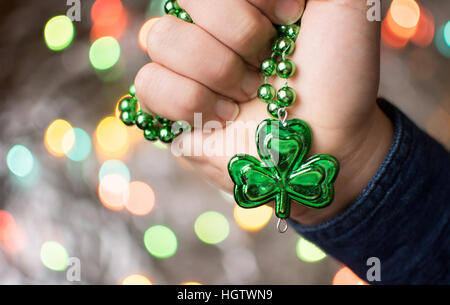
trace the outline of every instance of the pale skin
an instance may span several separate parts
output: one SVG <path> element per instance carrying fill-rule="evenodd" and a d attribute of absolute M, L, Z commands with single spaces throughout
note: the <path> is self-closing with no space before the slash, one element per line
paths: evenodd
<path fill-rule="evenodd" d="M 209 139 L 220 141 L 232 121 L 259 122 L 267 118 L 266 105 L 255 97 L 257 89 L 263 81 L 258 69 L 260 63 L 268 54 L 271 43 L 277 32 L 271 23 L 286 24 L 294 22 L 303 14 L 302 27 L 292 59 L 296 64 L 298 71 L 288 84 L 297 91 L 297 102 L 288 109 L 289 118 L 302 118 L 311 126 L 313 137 L 312 154 L 324 153 L 334 155 L 340 162 L 340 173 L 335 183 L 335 199 L 331 206 L 321 210 L 315 210 L 292 203 L 291 218 L 304 225 L 319 224 L 336 216 L 352 203 L 367 185 L 377 171 L 388 152 L 393 140 L 393 128 L 390 121 L 376 104 L 379 82 L 379 22 L 368 22 L 366 0 L 309 0 L 305 8 L 305 0 L 179 0 L 179 4 L 189 12 L 196 24 L 190 24 L 171 16 L 163 17 L 151 28 L 148 39 L 148 52 L 153 61 L 140 70 L 135 81 L 138 99 L 150 110 L 170 119 L 192 122 L 194 113 L 203 113 L 203 121 L 214 120 L 222 122 L 224 127 L 207 135 Z M 201 175 L 221 188 L 231 193 L 234 188 L 227 171 L 228 160 L 236 153 L 246 153 L 256 156 L 256 151 L 252 144 L 246 151 L 238 151 L 218 157 L 199 156 L 186 158 Z M 276 78 L 273 84 L 275 88 L 281 88 L 284 82 Z M 248 137 L 253 143 L 254 130 L 250 130 Z M 239 141 L 227 136 L 226 141 Z"/>

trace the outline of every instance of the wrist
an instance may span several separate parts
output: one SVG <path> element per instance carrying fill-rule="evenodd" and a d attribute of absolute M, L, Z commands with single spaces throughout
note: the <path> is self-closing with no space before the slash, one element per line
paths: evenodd
<path fill-rule="evenodd" d="M 353 202 L 354 202 L 371 180 L 378 170 L 383 161 L 386 157 L 393 141 L 394 134 L 392 122 L 377 105 L 370 117 L 366 120 L 366 124 L 356 132 L 348 135 L 343 138 L 352 138 L 351 143 L 347 143 L 345 151 L 336 151 L 335 155 L 337 156 L 340 162 L 340 172 L 335 184 L 335 197 L 333 203 L 323 210 L 315 210 L 302 207 L 292 206 L 291 218 L 303 225 L 315 225 L 328 220 L 336 216 L 344 210 Z"/>

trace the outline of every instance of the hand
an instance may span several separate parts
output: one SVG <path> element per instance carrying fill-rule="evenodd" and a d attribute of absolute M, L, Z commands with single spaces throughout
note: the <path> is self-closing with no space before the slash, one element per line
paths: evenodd
<path fill-rule="evenodd" d="M 190 24 L 171 16 L 162 17 L 151 29 L 148 39 L 149 54 L 153 61 L 142 68 L 135 80 L 138 99 L 152 111 L 173 120 L 185 120 L 192 123 L 195 111 L 203 113 L 203 122 L 211 120 L 236 122 L 214 130 L 206 135 L 208 143 L 236 147 L 220 156 L 202 156 L 186 157 L 202 175 L 230 193 L 233 185 L 227 172 L 227 162 L 235 153 L 247 153 L 256 156 L 254 135 L 257 124 L 268 117 L 265 104 L 255 98 L 257 89 L 263 81 L 258 70 L 261 61 L 269 55 L 271 43 L 277 32 L 271 23 L 286 24 L 296 21 L 303 12 L 305 0 L 178 0 L 180 5 L 191 15 L 196 24 Z M 324 210 L 314 210 L 292 203 L 291 218 L 305 225 L 317 224 L 335 216 L 354 201 L 376 172 L 392 143 L 393 129 L 389 120 L 376 105 L 379 80 L 379 24 L 366 19 L 367 8 L 365 1 L 343 0 L 309 0 L 304 11 L 301 30 L 292 59 L 296 64 L 298 73 L 288 82 L 297 92 L 297 102 L 288 108 L 289 118 L 299 118 L 305 120 L 311 127 L 313 134 L 312 154 L 323 153 L 334 155 L 340 162 L 341 170 L 335 185 L 335 201 Z M 226 133 L 238 123 L 255 123 L 245 135 L 247 144 L 244 149 L 235 145 L 241 138 Z M 186 139 L 191 135 L 182 135 L 184 149 L 192 150 Z M 282 88 L 283 81 L 278 79 L 273 82 L 274 88 Z M 194 136 L 199 136 L 201 132 L 194 132 Z"/>

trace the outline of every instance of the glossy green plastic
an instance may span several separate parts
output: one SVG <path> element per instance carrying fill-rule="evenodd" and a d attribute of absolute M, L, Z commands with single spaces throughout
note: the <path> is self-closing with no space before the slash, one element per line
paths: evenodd
<path fill-rule="evenodd" d="M 325 154 L 315 155 L 308 158 L 312 141 L 311 131 L 307 123 L 298 119 L 287 120 L 284 126 L 281 121 L 273 119 L 266 119 L 259 125 L 256 134 L 256 143 L 261 161 L 252 156 L 246 155 L 236 155 L 229 161 L 228 170 L 235 185 L 234 196 L 238 205 L 244 208 L 254 208 L 275 200 L 275 212 L 278 217 L 284 219 L 289 217 L 291 199 L 307 207 L 318 209 L 328 206 L 334 198 L 334 183 L 339 171 L 339 164 L 336 158 Z"/>

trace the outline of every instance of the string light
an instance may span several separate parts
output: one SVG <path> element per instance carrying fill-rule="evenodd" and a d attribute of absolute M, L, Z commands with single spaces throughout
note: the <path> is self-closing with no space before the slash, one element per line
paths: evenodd
<path fill-rule="evenodd" d="M 52 18 L 47 22 L 44 28 L 44 39 L 47 46 L 50 50 L 55 51 L 60 51 L 66 49 L 72 42 L 74 37 L 75 31 L 74 26 L 71 20 L 65 15 L 60 15 Z"/>
<path fill-rule="evenodd" d="M 148 278 L 143 275 L 139 274 L 133 274 L 128 276 L 122 281 L 122 285 L 152 285 L 152 283 Z"/>
<path fill-rule="evenodd" d="M 366 285 L 366 283 L 362 280 L 347 267 L 343 267 L 336 273 L 332 281 L 333 286 L 334 285 Z"/>
<path fill-rule="evenodd" d="M 89 58 L 92 65 L 95 69 L 103 71 L 111 68 L 116 65 L 120 57 L 121 52 L 120 45 L 115 38 L 110 36 L 106 36 L 98 39 L 91 45 L 89 54 Z"/>
<path fill-rule="evenodd" d="M 323 260 L 326 256 L 326 253 L 325 253 L 318 247 L 316 245 L 301 237 L 300 237 L 297 242 L 296 251 L 298 258 L 302 260 L 303 261 L 311 263 L 316 262 Z"/>
<path fill-rule="evenodd" d="M 217 244 L 223 241 L 228 237 L 229 233 L 229 225 L 228 221 L 225 216 L 220 213 L 213 211 L 209 211 L 200 215 L 195 222 L 194 227 L 195 233 L 199 239 L 205 243 L 210 244 Z"/>
<path fill-rule="evenodd" d="M 155 195 L 151 187 L 147 184 L 143 182 L 139 181 L 132 181 L 129 186 L 129 197 L 126 203 L 126 209 L 131 213 L 138 216 L 143 216 L 149 214 L 152 210 L 155 204 Z"/>
<path fill-rule="evenodd" d="M 261 229 L 267 225 L 273 214 L 273 208 L 266 206 L 262 206 L 252 209 L 245 209 L 235 205 L 233 214 L 236 222 L 240 227 L 248 231 L 257 231 Z"/>
<path fill-rule="evenodd" d="M 14 145 L 8 152 L 6 160 L 7 165 L 10 172 L 19 177 L 24 177 L 28 176 L 32 172 L 34 165 L 34 159 L 32 154 L 26 146 L 20 145 Z"/>
<path fill-rule="evenodd" d="M 59 243 L 55 241 L 46 241 L 41 247 L 40 257 L 42 262 L 44 266 L 51 270 L 56 271 L 64 271 L 67 267 L 68 259 L 69 257 L 66 249 Z"/>
<path fill-rule="evenodd" d="M 48 127 L 45 134 L 44 138 L 44 142 L 47 149 L 52 155 L 59 157 L 64 156 L 66 151 L 70 150 L 74 144 L 75 136 L 73 133 L 73 129 L 70 123 L 62 119 L 58 119 L 51 123 Z M 66 140 L 63 148 L 63 142 L 65 136 Z M 71 132 L 73 134 L 67 134 Z"/>
<path fill-rule="evenodd" d="M 152 255 L 158 258 L 168 258 L 172 256 L 176 253 L 177 247 L 177 240 L 176 236 L 173 231 L 169 227 L 159 225 L 148 228 L 144 234 L 144 244 L 148 252 Z"/>

